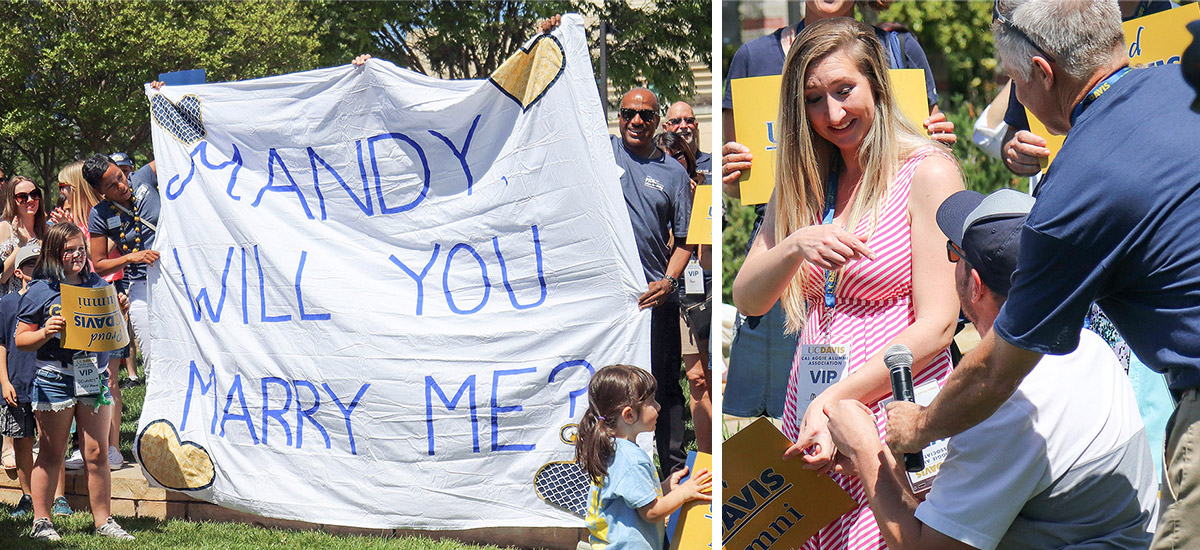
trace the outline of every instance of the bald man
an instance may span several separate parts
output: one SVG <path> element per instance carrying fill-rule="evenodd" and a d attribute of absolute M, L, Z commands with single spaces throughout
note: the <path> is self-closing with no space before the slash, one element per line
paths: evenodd
<path fill-rule="evenodd" d="M 662 478 L 685 465 L 683 410 L 685 403 L 681 387 L 681 346 L 679 328 L 679 304 L 676 290 L 693 248 L 685 245 L 691 206 L 690 178 L 680 164 L 657 149 L 652 139 L 660 120 L 658 99 L 652 91 L 637 87 L 624 95 L 618 114 L 620 136 L 610 136 L 617 164 L 624 170 L 621 183 L 648 286 L 639 298 L 639 308 L 652 310 L 651 341 L 651 370 L 657 381 L 656 399 L 662 408 L 655 431 Z"/>

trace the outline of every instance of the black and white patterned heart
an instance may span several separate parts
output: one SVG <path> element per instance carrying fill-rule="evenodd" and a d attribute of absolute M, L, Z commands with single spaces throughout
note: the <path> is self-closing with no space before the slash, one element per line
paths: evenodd
<path fill-rule="evenodd" d="M 206 135 L 206 131 L 203 125 L 200 99 L 194 95 L 186 95 L 177 103 L 172 102 L 162 94 L 158 94 L 151 97 L 152 118 L 158 125 L 183 143 L 190 144 L 203 139 Z"/>
<path fill-rule="evenodd" d="M 544 464 L 535 475 L 534 482 L 535 492 L 538 497 L 549 504 L 559 507 L 580 517 L 585 517 L 587 512 L 587 500 L 591 483 L 587 474 L 577 463 L 565 461 L 555 461 Z"/>

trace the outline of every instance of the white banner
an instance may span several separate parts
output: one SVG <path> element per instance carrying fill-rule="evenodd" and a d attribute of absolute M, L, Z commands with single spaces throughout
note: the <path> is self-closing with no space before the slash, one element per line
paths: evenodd
<path fill-rule="evenodd" d="M 402 69 L 382 60 L 241 82 L 148 89 L 162 210 L 155 247 L 163 256 L 150 272 L 150 380 L 135 449 L 147 473 L 159 484 L 221 505 L 271 517 L 372 528 L 462 529 L 498 526 L 582 526 L 581 519 L 535 495 L 534 478 L 547 463 L 573 460 L 572 426 L 583 414 L 590 371 L 615 362 L 649 366 L 649 316 L 635 306 L 645 287 L 579 16 L 567 16 L 558 31 L 532 40 L 487 81 L 443 81 Z"/>

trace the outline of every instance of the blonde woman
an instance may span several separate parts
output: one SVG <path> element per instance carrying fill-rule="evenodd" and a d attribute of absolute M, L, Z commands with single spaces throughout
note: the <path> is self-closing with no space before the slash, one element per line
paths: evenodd
<path fill-rule="evenodd" d="M 784 66 L 779 119 L 781 127 L 776 186 L 763 225 L 734 284 L 734 302 L 744 315 L 762 315 L 781 299 L 789 331 L 801 333 L 785 400 L 784 431 L 795 443 L 785 457 L 801 456 L 808 468 L 831 472 L 836 451 L 829 436 L 823 407 L 843 399 L 855 399 L 878 411 L 879 400 L 890 395 L 889 375 L 881 354 L 891 344 L 904 344 L 913 351 L 915 383 L 944 379 L 951 367 L 949 347 L 958 315 L 953 270 L 934 216 L 941 201 L 963 187 L 957 166 L 945 147 L 934 142 L 903 117 L 893 97 L 884 52 L 871 27 L 847 18 L 832 18 L 807 26 L 790 50 Z M 885 548 L 858 479 L 837 475 L 833 476 L 861 505 L 817 533 L 805 548 Z"/>
<path fill-rule="evenodd" d="M 84 233 L 85 240 L 91 242 L 87 224 L 92 208 L 100 201 L 94 191 L 83 178 L 82 171 L 84 160 L 79 159 L 63 167 L 58 174 L 60 194 L 66 195 L 65 212 L 55 212 L 81 229 Z M 136 369 L 130 356 L 130 346 L 108 354 L 109 383 L 113 402 L 107 454 L 111 469 L 120 468 L 124 463 L 123 455 L 119 451 L 120 424 L 123 405 L 118 375 L 124 362 L 130 381 L 138 381 Z M 118 271 L 102 278 L 116 286 L 119 292 L 125 290 L 120 281 L 124 272 Z M 82 468 L 83 460 L 80 451 L 75 450 L 67 460 Z"/>

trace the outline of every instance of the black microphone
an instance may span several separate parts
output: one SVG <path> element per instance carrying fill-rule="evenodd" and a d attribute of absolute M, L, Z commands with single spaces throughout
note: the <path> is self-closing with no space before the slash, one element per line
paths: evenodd
<path fill-rule="evenodd" d="M 890 371 L 892 387 L 895 401 L 915 402 L 915 392 L 912 379 L 911 368 L 913 361 L 912 351 L 903 344 L 896 344 L 889 347 L 884 353 L 884 362 Z M 924 470 L 924 462 L 922 453 L 904 453 L 905 470 L 909 472 L 918 472 Z"/>

